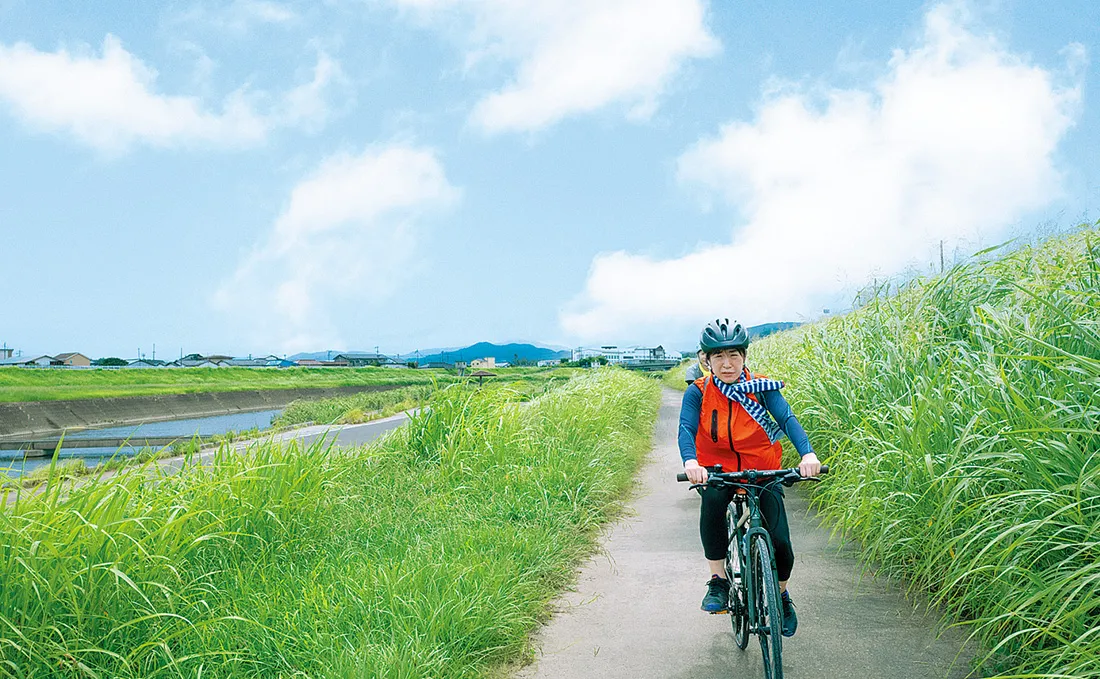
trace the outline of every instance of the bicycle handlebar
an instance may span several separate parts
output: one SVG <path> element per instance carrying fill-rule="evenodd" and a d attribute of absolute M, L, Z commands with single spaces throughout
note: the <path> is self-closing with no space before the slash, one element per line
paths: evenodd
<path fill-rule="evenodd" d="M 797 476 L 797 480 L 804 480 L 817 477 L 802 477 L 798 468 L 775 470 L 746 470 L 739 472 L 708 471 L 708 482 L 712 479 L 720 479 L 721 481 L 738 483 L 781 478 L 793 478 Z M 675 479 L 679 482 L 688 482 L 687 473 L 679 473 Z M 830 471 L 828 465 L 821 465 L 820 475 L 826 474 Z"/>

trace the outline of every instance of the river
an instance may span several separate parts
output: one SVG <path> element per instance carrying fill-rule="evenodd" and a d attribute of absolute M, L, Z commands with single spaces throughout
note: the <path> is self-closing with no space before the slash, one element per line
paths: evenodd
<path fill-rule="evenodd" d="M 155 437 L 177 436 L 187 438 L 194 435 L 207 436 L 229 432 L 270 428 L 272 419 L 282 410 L 267 410 L 262 411 L 149 423 L 97 429 L 90 429 L 65 435 L 66 442 L 82 439 L 105 438 L 125 438 L 139 433 L 144 436 Z M 87 467 L 93 467 L 101 462 L 120 455 L 131 456 L 139 452 L 140 448 L 128 447 L 118 448 L 83 448 L 65 446 L 58 456 L 61 460 L 83 459 Z M 24 459 L 22 451 L 0 449 L 0 474 L 6 473 L 9 477 L 18 477 L 37 468 L 50 465 L 50 456 Z"/>

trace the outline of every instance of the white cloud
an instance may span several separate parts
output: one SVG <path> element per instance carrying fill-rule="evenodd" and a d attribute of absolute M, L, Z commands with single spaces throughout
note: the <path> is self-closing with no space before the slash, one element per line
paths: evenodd
<path fill-rule="evenodd" d="M 268 23 L 282 23 L 290 21 L 296 18 L 296 14 L 284 5 L 264 0 L 237 0 L 231 7 L 231 11 L 243 18 Z"/>
<path fill-rule="evenodd" d="M 461 192 L 450 184 L 434 150 L 400 145 L 369 148 L 357 157 L 344 154 L 331 157 L 292 190 L 288 206 L 277 219 L 270 234 L 247 255 L 232 276 L 222 283 L 214 298 L 215 305 L 237 323 L 247 323 L 253 341 L 285 351 L 342 344 L 337 314 L 359 315 L 373 303 L 392 295 L 407 278 L 418 238 L 417 222 L 425 213 L 450 207 L 458 200 Z"/>
<path fill-rule="evenodd" d="M 296 20 L 299 16 L 286 5 L 268 0 L 235 0 L 227 4 L 220 2 L 213 5 L 209 3 L 198 3 L 176 15 L 172 20 L 177 23 L 193 23 L 209 26 L 219 30 L 235 33 L 246 33 L 257 24 L 287 24 Z"/>
<path fill-rule="evenodd" d="M 654 110 L 663 91 L 686 60 L 714 55 L 720 44 L 705 28 L 705 0 L 605 0 L 598 2 L 544 0 L 392 0 L 402 6 L 452 27 L 456 15 L 472 18 L 472 26 L 463 38 L 468 44 L 467 67 L 489 62 L 515 64 L 514 79 L 501 89 L 482 98 L 472 111 L 471 122 L 489 132 L 538 130 L 572 115 L 591 112 L 613 104 L 624 105 L 632 116 L 646 117 Z"/>
<path fill-rule="evenodd" d="M 878 275 L 893 275 L 925 261 L 937 241 L 973 243 L 997 234 L 1027 211 L 1044 205 L 1060 192 L 1060 177 L 1053 160 L 1054 149 L 1073 122 L 1080 98 L 1078 69 L 1084 57 L 1078 44 L 1067 50 L 1069 84 L 1058 83 L 1062 76 L 1033 64 L 972 27 L 962 5 L 942 5 L 927 12 L 922 39 L 912 48 L 895 51 L 882 77 L 867 89 L 779 92 L 766 95 L 752 122 L 732 121 L 714 138 L 701 140 L 679 158 L 680 181 L 716 194 L 738 208 L 745 220 L 729 242 L 710 245 L 681 258 L 661 259 L 618 252 L 595 257 L 584 290 L 561 316 L 563 327 L 578 338 L 598 338 L 626 326 L 649 338 L 659 329 L 685 332 L 716 316 L 734 316 L 749 324 L 814 315 L 823 300 L 834 299 Z"/>
<path fill-rule="evenodd" d="M 333 88 L 347 89 L 348 81 L 339 63 L 322 52 L 313 70 L 312 80 L 297 87 L 286 93 L 278 109 L 277 118 L 281 124 L 292 127 L 303 126 L 309 129 L 317 129 L 326 123 L 331 113 L 329 101 Z"/>
<path fill-rule="evenodd" d="M 121 152 L 138 143 L 161 148 L 193 144 L 236 146 L 260 143 L 274 127 L 322 123 L 328 113 L 324 98 L 328 87 L 343 80 L 338 64 L 321 53 L 311 82 L 290 91 L 287 95 L 272 97 L 239 89 L 225 98 L 219 111 L 209 110 L 199 97 L 161 94 L 155 91 L 157 72 L 126 50 L 115 36 L 106 36 L 101 54 L 74 54 L 63 48 L 55 52 L 42 52 L 25 43 L 0 44 L 0 98 L 27 127 L 46 132 L 65 131 L 89 146 L 108 152 Z M 261 110 L 261 105 L 270 98 L 274 103 Z"/>

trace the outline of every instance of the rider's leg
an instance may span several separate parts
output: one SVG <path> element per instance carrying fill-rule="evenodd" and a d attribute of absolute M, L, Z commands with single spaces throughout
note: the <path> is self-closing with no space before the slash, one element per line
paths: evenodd
<path fill-rule="evenodd" d="M 732 496 L 732 489 L 716 489 L 704 487 L 699 490 L 702 500 L 700 514 L 700 534 L 711 575 L 707 583 L 707 592 L 701 603 L 701 609 L 711 613 L 727 610 L 731 585 L 726 576 L 725 561 L 728 544 L 726 524 L 725 520 L 726 508 Z"/>
<path fill-rule="evenodd" d="M 725 520 L 726 508 L 732 498 L 734 489 L 701 488 L 700 493 L 702 500 L 700 514 L 700 535 L 708 565 L 711 574 L 725 578 L 725 560 L 728 543 L 727 529 Z"/>
<path fill-rule="evenodd" d="M 776 492 L 764 492 L 760 494 L 760 508 L 765 527 L 770 535 L 775 553 L 776 568 L 781 592 L 786 591 L 788 582 L 793 568 L 794 560 L 794 554 L 791 542 L 788 523 L 782 496 L 782 487 L 773 486 Z"/>

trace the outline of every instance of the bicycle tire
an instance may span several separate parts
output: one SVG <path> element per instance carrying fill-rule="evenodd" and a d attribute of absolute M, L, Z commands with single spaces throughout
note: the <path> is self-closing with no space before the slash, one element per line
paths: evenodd
<path fill-rule="evenodd" d="M 728 580 L 731 584 L 729 608 L 735 642 L 739 649 L 743 651 L 748 647 L 748 613 L 744 583 L 741 573 L 740 547 L 741 543 L 736 528 L 737 517 L 733 509 L 732 502 L 727 508 L 726 518 L 727 522 L 727 548 L 726 571 Z"/>
<path fill-rule="evenodd" d="M 782 679 L 782 612 L 777 578 L 773 565 L 770 545 L 764 537 L 758 535 L 753 539 L 752 550 L 753 563 L 749 566 L 755 569 L 753 580 L 757 595 L 756 602 L 759 614 L 757 620 L 761 627 L 758 633 L 764 662 L 764 676 L 768 679 Z"/>

